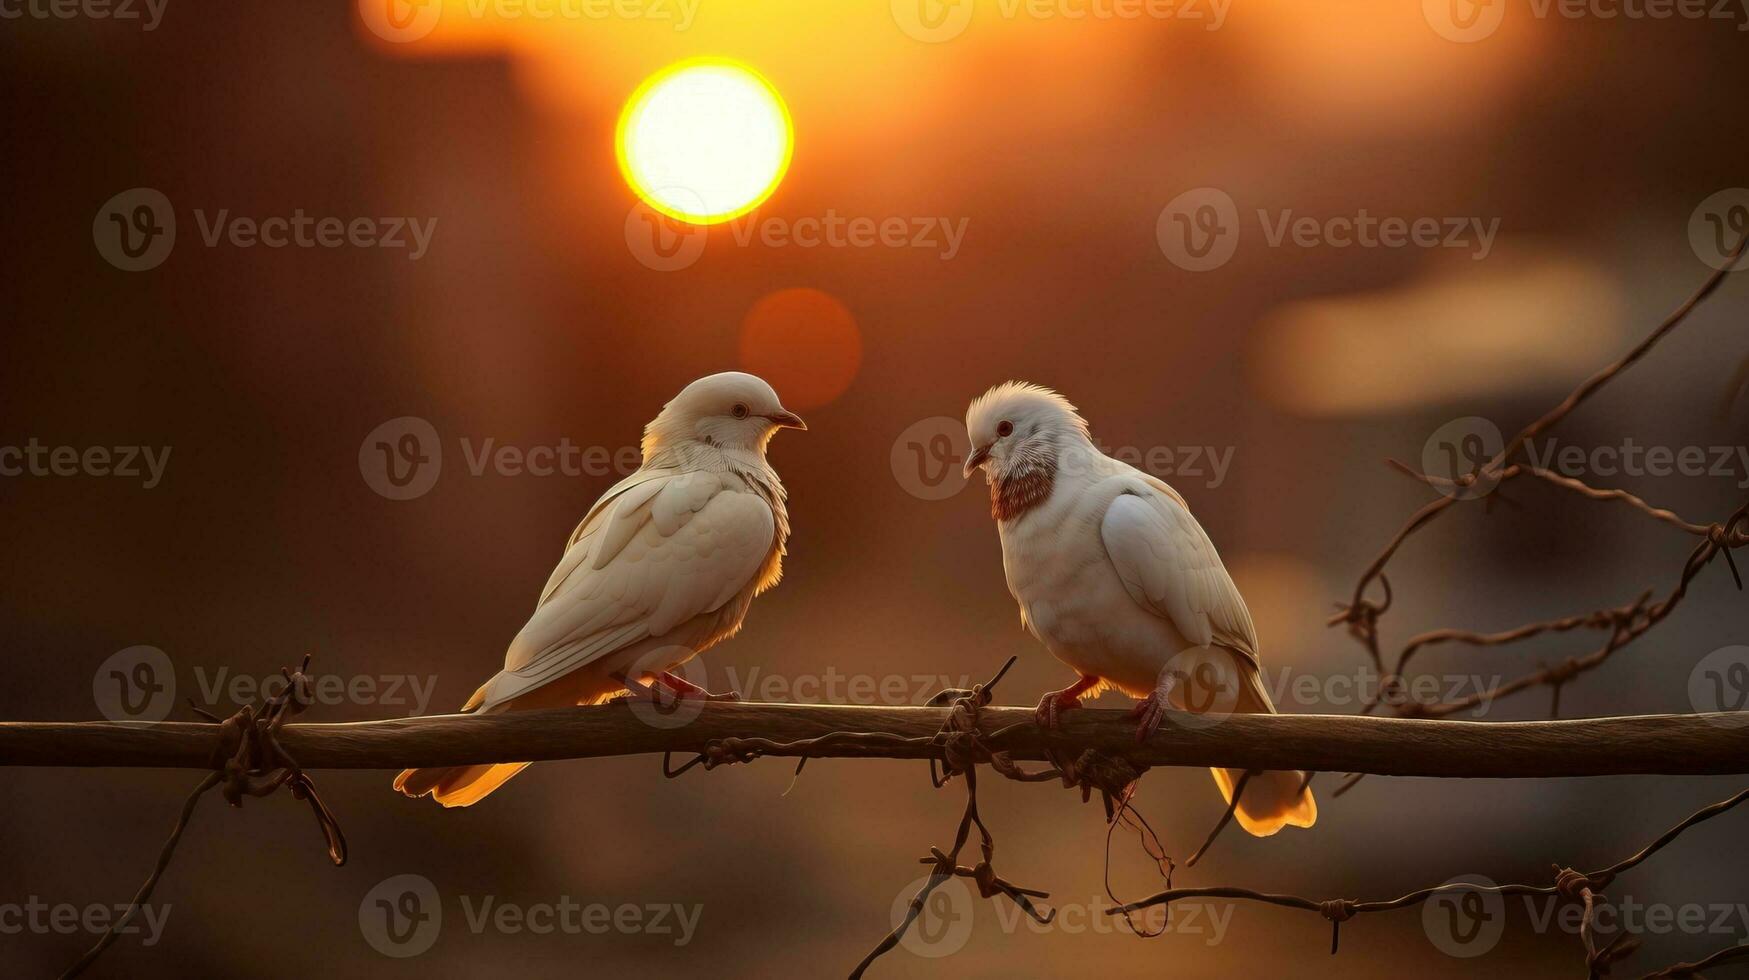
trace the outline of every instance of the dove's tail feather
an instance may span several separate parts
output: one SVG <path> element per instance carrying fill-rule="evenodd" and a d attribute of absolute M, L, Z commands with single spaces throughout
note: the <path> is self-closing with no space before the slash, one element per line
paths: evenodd
<path fill-rule="evenodd" d="M 1285 826 L 1312 827 L 1318 815 L 1316 801 L 1309 787 L 1305 787 L 1305 773 L 1300 771 L 1264 771 L 1255 773 L 1246 782 L 1234 815 L 1241 827 L 1253 836 L 1263 837 L 1273 835 Z M 1235 786 L 1243 774 L 1243 770 L 1213 768 L 1211 772 L 1226 802 L 1231 803 Z"/>
<path fill-rule="evenodd" d="M 480 801 L 531 763 L 522 762 L 465 766 L 412 769 L 403 771 L 395 780 L 394 788 L 408 796 L 417 798 L 428 794 L 445 807 L 464 807 Z"/>
<path fill-rule="evenodd" d="M 394 781 L 394 789 L 412 798 L 430 795 L 444 807 L 466 807 L 480 801 L 532 763 L 526 762 L 406 769 Z M 482 708 L 490 682 L 480 687 L 462 708 L 462 712 L 496 713 L 511 710 L 524 710 L 599 702 L 609 696 L 616 685 L 604 681 L 588 686 L 578 683 L 551 683 L 519 697 Z"/>
<path fill-rule="evenodd" d="M 1302 771 L 1258 771 L 1246 781 L 1234 817 L 1241 827 L 1253 836 L 1272 836 L 1286 826 L 1312 827 L 1317 819 L 1316 801 Z M 1203 656 L 1215 667 L 1220 689 L 1232 684 L 1238 695 L 1231 703 L 1233 713 L 1277 713 L 1253 660 L 1215 645 Z M 1211 772 L 1225 802 L 1231 804 L 1235 788 L 1245 770 L 1213 768 Z M 1180 694 L 1191 704 L 1220 703 L 1213 692 L 1199 690 L 1202 674 L 1193 672 Z"/>
<path fill-rule="evenodd" d="M 529 764 L 525 762 L 407 769 L 401 772 L 394 781 L 394 789 L 412 798 L 432 795 L 437 802 L 446 807 L 465 807 L 477 802 L 501 786 Z M 490 682 L 476 690 L 460 711 L 467 713 L 480 711 Z M 487 713 L 495 713 L 498 708 L 486 708 Z"/>

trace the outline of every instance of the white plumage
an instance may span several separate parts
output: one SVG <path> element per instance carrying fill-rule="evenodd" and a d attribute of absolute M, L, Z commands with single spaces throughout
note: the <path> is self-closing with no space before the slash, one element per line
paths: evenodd
<path fill-rule="evenodd" d="M 668 672 L 739 629 L 754 596 L 778 582 L 789 529 L 783 485 L 765 458 L 765 448 L 778 427 L 806 428 L 798 417 L 784 410 L 771 387 L 753 375 L 732 372 L 701 378 L 682 391 L 645 430 L 642 468 L 607 491 L 591 508 L 570 537 L 533 614 L 509 646 L 503 669 L 478 689 L 462 711 L 488 712 L 597 703 L 632 685 L 638 694 L 662 685 L 681 698 L 705 693 Z M 394 786 L 409 796 L 433 795 L 446 806 L 465 806 L 480 800 L 528 764 L 505 764 L 405 770 Z"/>
<path fill-rule="evenodd" d="M 970 405 L 966 422 L 973 449 L 966 473 L 982 467 L 990 484 L 993 516 L 997 519 L 1008 586 L 1020 607 L 1023 624 L 1057 657 L 1080 673 L 1081 681 L 1040 701 L 1040 722 L 1052 725 L 1058 712 L 1075 706 L 1080 697 L 1112 686 L 1138 699 L 1142 736 L 1159 724 L 1161 704 L 1200 715 L 1199 722 L 1212 723 L 1228 712 L 1274 712 L 1261 680 L 1257 638 L 1250 614 L 1212 543 L 1179 494 L 1163 481 L 1099 452 L 1074 406 L 1055 392 L 1034 385 L 1010 383 L 992 389 Z M 1316 804 L 1299 772 L 1267 772 L 1250 778 L 1235 815 L 1246 831 L 1264 837 L 1286 826 L 1312 826 Z M 1215 779 L 1229 802 L 1240 771 L 1214 769 Z"/>

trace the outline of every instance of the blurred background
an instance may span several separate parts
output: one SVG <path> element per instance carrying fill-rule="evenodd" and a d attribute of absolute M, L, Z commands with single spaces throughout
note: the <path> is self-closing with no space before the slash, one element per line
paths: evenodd
<path fill-rule="evenodd" d="M 1709 234 L 1745 225 L 1749 15 L 1614 17 L 1531 4 L 1261 0 L 1146 7 L 1088 3 L 706 1 L 547 9 L 464 0 L 273 5 L 169 2 L 130 20 L 38 4 L 0 26 L 7 183 L 0 445 L 42 448 L 44 466 L 4 476 L 5 720 L 98 719 L 117 652 L 148 645 L 168 658 L 176 696 L 228 715 L 238 688 L 302 657 L 357 688 L 305 718 L 336 722 L 453 710 L 496 668 L 578 518 L 619 475 L 596 464 L 544 475 L 477 459 L 483 446 L 635 448 L 643 424 L 691 378 L 734 367 L 762 373 L 812 427 L 774 442 L 795 526 L 783 584 L 756 603 L 742 636 L 704 656 L 713 688 L 798 700 L 911 703 L 1019 657 L 1001 699 L 1024 705 L 1073 678 L 1019 627 L 982 486 L 960 486 L 954 421 L 987 386 L 1013 377 L 1055 386 L 1080 405 L 1102 445 L 1128 448 L 1188 498 L 1250 602 L 1282 711 L 1354 713 L 1367 671 L 1362 649 L 1323 621 L 1428 490 L 1383 465 L 1438 458 L 1440 428 L 1479 417 L 1509 435 L 1639 338 L 1708 275 Z M 96 976 L 833 976 L 850 971 L 913 891 L 927 845 L 950 845 L 962 791 L 932 791 L 918 763 L 817 761 L 796 783 L 780 760 L 664 780 L 654 757 L 539 764 L 480 806 L 453 812 L 391 793 L 388 772 L 316 773 L 353 846 L 345 868 L 329 867 L 305 807 L 285 797 L 201 808 L 154 900 L 169 911 L 155 945 L 124 937 L 93 970 Z M 938 904 L 932 940 L 895 949 L 870 976 L 1537 974 L 1580 970 L 1579 938 L 1515 903 L 1480 957 L 1449 956 L 1417 910 L 1349 922 L 1337 958 L 1316 915 L 1227 903 L 1146 942 L 1103 919 L 1103 814 L 1062 789 L 983 781 L 1000 872 L 1073 912 L 1039 932 L 992 902 Z M 1551 862 L 1598 868 L 1627 855 L 1740 779 L 1366 780 L 1338 800 L 1324 777 L 1318 827 L 1258 841 L 1232 831 L 1175 883 L 1380 899 L 1465 874 L 1542 882 Z M 1508 506 L 1461 506 L 1394 562 L 1386 649 L 1425 627 L 1505 628 L 1670 589 L 1692 542 L 1627 510 L 1521 485 Z M 753 216 L 696 234 L 643 220 L 614 159 L 614 121 L 640 80 L 700 53 L 739 58 L 773 83 L 794 117 L 795 157 L 781 186 Z M 1727 398 L 1748 348 L 1744 275 L 1555 434 L 1555 446 L 1723 447 L 1702 473 L 1575 473 L 1711 522 L 1743 500 L 1745 412 Z M 0 784 L 0 905 L 114 906 L 133 894 L 194 780 L 188 771 L 8 770 Z M 1563 716 L 1696 710 L 1697 664 L 1749 636 L 1726 569 L 1708 568 L 1672 620 L 1563 692 Z M 1640 903 L 1738 910 L 1748 866 L 1734 815 L 1698 830 L 1609 890 Z M 499 904 L 678 905 L 698 913 L 690 936 L 629 929 L 571 935 L 468 925 L 486 897 Z M 427 227 L 427 247 L 247 247 L 208 228 L 298 214 Z M 1206 772 L 1155 770 L 1137 800 L 1175 857 L 1193 852 L 1222 810 Z M 372 890 L 397 875 L 421 875 L 441 894 L 442 933 L 417 956 L 390 957 L 370 925 Z M 1417 664 L 1448 689 L 1525 672 L 1591 648 L 1588 635 L 1504 650 L 1430 649 Z M 156 190 L 174 211 L 174 248 L 133 272 L 105 240 L 106 208 L 136 187 Z M 371 434 L 411 416 L 441 448 L 441 465 L 415 494 L 384 485 Z M 759 232 L 836 216 L 936 229 L 923 244 L 803 244 Z M 0 927 L 7 974 L 48 976 L 74 961 L 92 933 Z M 1745 940 L 1746 916 L 1721 931 L 1652 930 L 1630 967 L 1644 971 Z M 1436 220 L 1439 244 L 1348 244 L 1332 218 Z M 1231 254 L 1205 269 L 1174 236 L 1212 204 Z M 1128 899 L 1160 884 L 1133 841 L 1119 836 L 1110 881 Z M 97 475 L 90 449 L 151 448 L 160 473 Z M 1546 716 L 1542 688 L 1485 711 L 1488 720 Z M 54 447 L 81 453 L 69 476 L 55 475 Z"/>

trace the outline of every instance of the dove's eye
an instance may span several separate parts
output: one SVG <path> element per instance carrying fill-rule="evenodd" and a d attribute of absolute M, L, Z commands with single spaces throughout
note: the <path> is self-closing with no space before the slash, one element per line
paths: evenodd
<path fill-rule="evenodd" d="M 996 430 L 998 437 L 1006 437 L 1012 434 L 1014 427 L 1011 421 L 1003 420 L 998 425 Z"/>
<path fill-rule="evenodd" d="M 743 419 L 747 417 L 749 413 L 748 405 L 737 403 L 732 407 L 732 414 L 735 419 Z"/>

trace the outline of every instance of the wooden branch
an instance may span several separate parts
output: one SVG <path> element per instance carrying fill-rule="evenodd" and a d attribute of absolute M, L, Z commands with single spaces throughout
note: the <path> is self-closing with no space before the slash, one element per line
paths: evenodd
<path fill-rule="evenodd" d="M 1061 730 L 1047 733 L 1033 725 L 1033 708 L 983 707 L 979 721 L 986 745 L 1020 760 L 1045 760 L 1047 748 L 1072 754 L 1091 747 L 1138 765 L 1284 769 L 1438 777 L 1527 778 L 1637 774 L 1654 775 L 1749 774 L 1749 716 L 1737 714 L 1661 715 L 1551 721 L 1487 722 L 1320 715 L 1236 715 L 1212 725 L 1204 715 L 1190 728 L 1168 720 L 1145 745 L 1134 742 L 1134 721 L 1125 710 L 1084 709 L 1066 713 Z M 941 758 L 941 747 L 930 743 L 949 714 L 946 708 L 754 703 L 694 703 L 684 709 L 699 714 L 674 728 L 655 726 L 624 704 L 487 715 L 452 715 L 339 724 L 288 724 L 277 735 L 285 751 L 304 769 L 378 769 L 596 757 L 666 752 L 695 753 L 725 739 L 752 738 L 782 743 L 835 735 L 804 750 L 764 752 L 773 756 Z M 0 722 L 0 766 L 30 766 L 211 768 L 219 726 L 199 723 Z"/>

